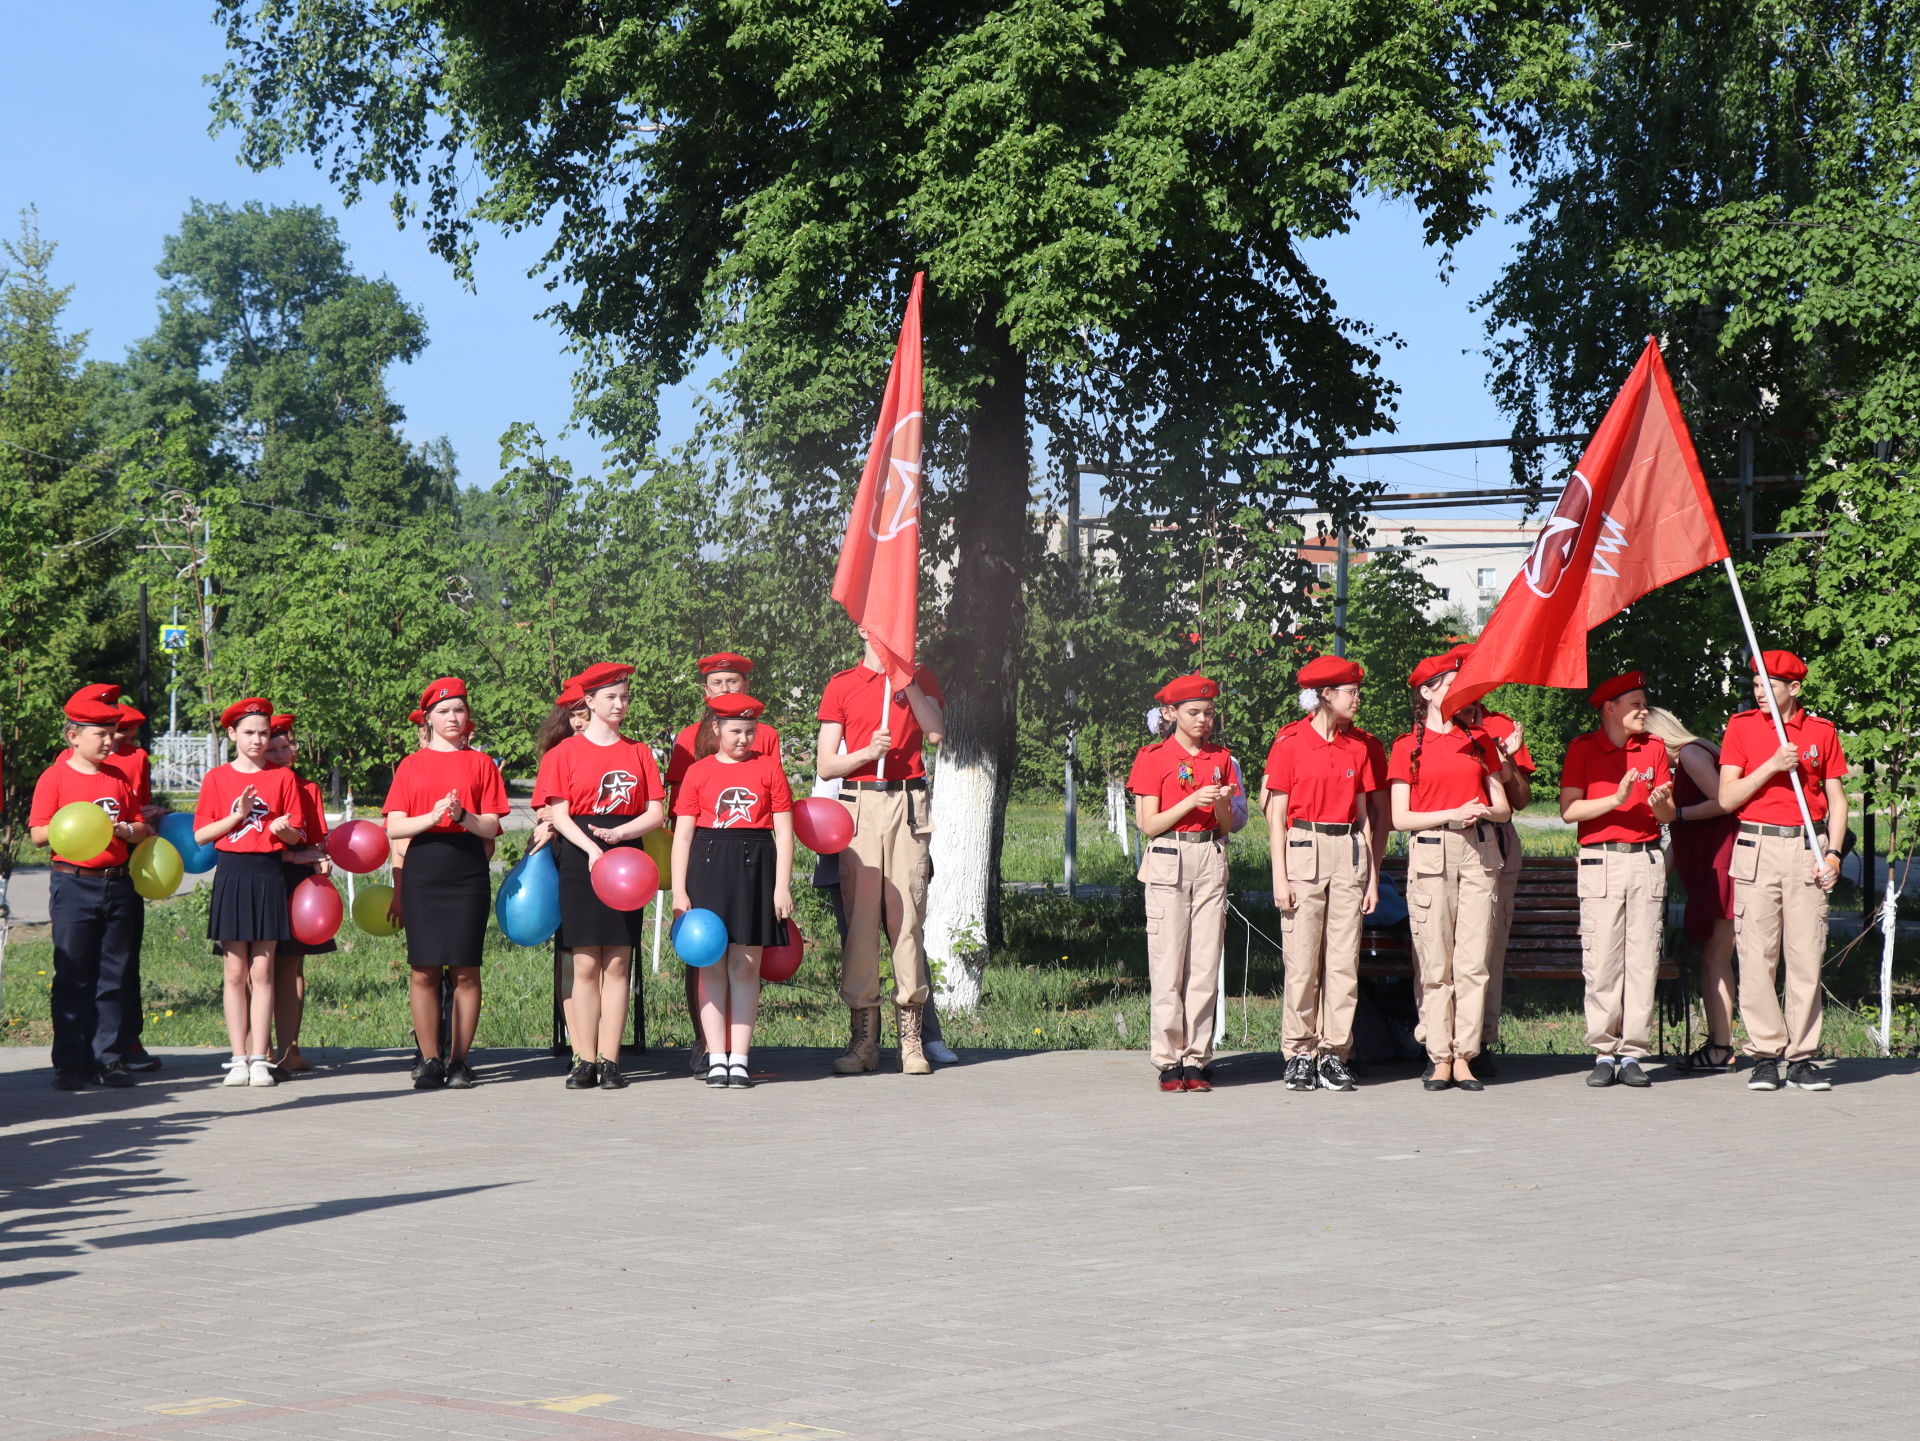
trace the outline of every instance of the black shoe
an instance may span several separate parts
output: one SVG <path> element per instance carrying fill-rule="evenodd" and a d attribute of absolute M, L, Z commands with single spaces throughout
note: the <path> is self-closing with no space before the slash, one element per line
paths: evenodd
<path fill-rule="evenodd" d="M 1618 1067 L 1620 1083 L 1631 1088 L 1649 1088 L 1652 1084 L 1652 1080 L 1636 1058 L 1622 1058 Z"/>
<path fill-rule="evenodd" d="M 1486 1089 L 1483 1081 L 1477 1076 L 1470 1075 L 1463 1077 L 1457 1077 L 1453 1084 L 1458 1089 L 1469 1092 L 1482 1092 Z"/>
<path fill-rule="evenodd" d="M 94 1079 L 102 1086 L 119 1089 L 133 1087 L 136 1083 L 134 1078 L 123 1062 L 115 1061 L 97 1070 Z"/>
<path fill-rule="evenodd" d="M 1477 1075 L 1482 1079 L 1492 1079 L 1497 1077 L 1499 1073 L 1499 1068 L 1494 1058 L 1490 1053 L 1484 1051 L 1475 1057 L 1474 1064 Z"/>
<path fill-rule="evenodd" d="M 84 1090 L 89 1078 L 89 1073 L 81 1070 L 55 1070 L 52 1086 L 57 1090 L 75 1092 Z"/>
<path fill-rule="evenodd" d="M 706 1076 L 706 1085 L 713 1089 L 729 1089 L 729 1072 L 724 1060 L 710 1063 Z"/>
<path fill-rule="evenodd" d="M 1435 1072 L 1435 1064 L 1429 1059 L 1424 1065 L 1421 1075 L 1422 1083 L 1432 1080 Z"/>
<path fill-rule="evenodd" d="M 1435 1075 L 1437 1064 L 1430 1061 L 1423 1076 L 1422 1082 L 1423 1090 L 1430 1092 L 1440 1092 L 1452 1088 L 1455 1083 L 1451 1078 L 1445 1079 L 1438 1079 Z"/>
<path fill-rule="evenodd" d="M 293 1073 L 289 1071 L 283 1066 L 276 1063 L 269 1063 L 269 1070 L 277 1084 L 287 1084 L 293 1079 Z"/>
<path fill-rule="evenodd" d="M 1587 1087 L 1602 1088 L 1615 1084 L 1620 1078 L 1615 1065 L 1608 1057 L 1602 1056 L 1596 1060 L 1594 1067 L 1586 1081 Z"/>
<path fill-rule="evenodd" d="M 1327 1055 L 1320 1058 L 1318 1065 L 1318 1080 L 1322 1088 L 1335 1091 L 1351 1091 L 1355 1089 L 1353 1078 L 1344 1061 L 1337 1056 Z"/>
<path fill-rule="evenodd" d="M 1747 1089 L 1759 1091 L 1776 1091 L 1782 1088 L 1781 1063 L 1779 1058 L 1760 1058 L 1756 1062 L 1747 1082 Z"/>
<path fill-rule="evenodd" d="M 1810 1091 L 1826 1091 L 1831 1089 L 1831 1082 L 1815 1065 L 1811 1060 L 1792 1061 L 1787 1068 L 1786 1083 L 1792 1088 Z"/>
<path fill-rule="evenodd" d="M 412 1087 L 417 1090 L 425 1090 L 445 1087 L 448 1078 L 445 1064 L 439 1057 L 426 1058 L 418 1069 Z"/>
<path fill-rule="evenodd" d="M 163 1064 L 161 1058 L 147 1051 L 143 1047 L 134 1051 L 125 1058 L 124 1063 L 128 1070 L 134 1072 L 152 1072 L 160 1070 Z"/>
<path fill-rule="evenodd" d="M 477 1077 L 470 1065 L 464 1058 L 450 1063 L 446 1073 L 448 1087 L 456 1089 L 471 1089 L 477 1084 Z"/>
<path fill-rule="evenodd" d="M 597 1084 L 600 1089 L 615 1090 L 625 1088 L 630 1084 L 621 1073 L 617 1061 L 603 1058 L 597 1062 Z"/>
<path fill-rule="evenodd" d="M 1283 1085 L 1290 1091 L 1305 1092 L 1315 1090 L 1317 1081 L 1313 1058 L 1305 1055 L 1295 1055 L 1287 1059 L 1283 1073 Z"/>
<path fill-rule="evenodd" d="M 744 1064 L 729 1064 L 727 1071 L 727 1086 L 731 1089 L 745 1089 L 752 1088 L 755 1084 Z"/>
<path fill-rule="evenodd" d="M 426 1072 L 427 1062 L 423 1056 L 417 1055 L 410 1071 L 410 1078 L 417 1087 Z"/>
<path fill-rule="evenodd" d="M 594 1062 L 583 1058 L 577 1058 L 574 1062 L 565 1082 L 566 1089 L 573 1090 L 596 1089 L 598 1072 Z"/>

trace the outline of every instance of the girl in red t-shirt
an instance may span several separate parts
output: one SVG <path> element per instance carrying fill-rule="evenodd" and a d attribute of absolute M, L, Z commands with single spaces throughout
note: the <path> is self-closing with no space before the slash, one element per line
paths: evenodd
<path fill-rule="evenodd" d="M 558 744 L 583 730 L 589 719 L 584 698 L 574 681 L 569 680 L 552 707 L 536 728 L 536 755 L 542 758 Z M 552 941 L 555 986 L 560 995 L 564 1020 L 569 1037 L 576 1033 L 573 1000 L 573 967 L 562 927 L 556 928 Z M 534 825 L 528 848 L 528 855 L 551 843 L 557 833 L 553 824 L 550 804 L 533 807 Z"/>
<path fill-rule="evenodd" d="M 302 800 L 301 828 L 306 835 L 306 844 L 283 854 L 283 870 L 289 892 L 311 875 L 329 876 L 331 867 L 323 845 L 327 832 L 322 798 L 318 786 L 297 773 L 298 747 L 293 735 L 296 717 L 289 714 L 271 716 L 269 745 L 264 759 L 271 769 L 288 769 L 296 778 Z M 290 937 L 276 947 L 275 958 L 273 1055 L 278 1080 L 313 1069 L 297 1045 L 303 1019 L 306 984 L 303 961 L 307 956 L 335 953 L 338 945 L 332 939 L 310 946 Z"/>
<path fill-rule="evenodd" d="M 1408 834 L 1407 900 L 1417 967 L 1422 1037 L 1432 1063 L 1424 1084 L 1427 1090 L 1484 1090 L 1470 1065 L 1481 1045 L 1490 951 L 1497 917 L 1496 880 L 1501 863 L 1497 827 L 1511 818 L 1511 805 L 1499 778 L 1503 762 L 1491 738 L 1469 726 L 1456 725 L 1440 712 L 1462 658 L 1451 653 L 1424 659 L 1410 675 L 1414 729 L 1394 741 L 1388 767 L 1393 827 Z"/>
<path fill-rule="evenodd" d="M 270 1062 L 270 1034 L 274 1005 L 275 955 L 279 942 L 292 938 L 282 857 L 287 848 L 304 846 L 303 803 L 293 772 L 266 766 L 272 708 L 266 698 L 254 697 L 235 702 L 220 717 L 236 753 L 235 760 L 205 774 L 194 813 L 196 844 L 215 843 L 218 854 L 210 905 L 208 938 L 219 943 L 223 957 L 223 1007 L 232 1050 L 223 1085 L 264 1087 L 277 1083 Z"/>
<path fill-rule="evenodd" d="M 663 792 L 657 762 L 649 748 L 623 738 L 618 728 L 629 710 L 631 665 L 600 662 L 575 677 L 591 716 L 585 729 L 546 752 L 537 775 L 532 803 L 546 808 L 557 835 L 555 858 L 560 878 L 561 923 L 573 955 L 575 980 L 573 999 L 575 1061 L 566 1081 L 568 1089 L 621 1089 L 627 1084 L 618 1067 L 627 1014 L 631 957 L 643 934 L 644 910 L 621 911 L 605 905 L 592 888 L 591 871 L 609 847 L 641 847 L 641 838 L 664 822 Z"/>
<path fill-rule="evenodd" d="M 698 969 L 699 1020 L 709 1061 L 706 1081 L 710 1087 L 750 1088 L 748 1057 L 759 1002 L 761 962 L 764 946 L 786 944 L 792 911 L 791 878 L 793 851 L 792 798 L 788 782 L 777 756 L 752 754 L 762 703 L 742 693 L 712 695 L 694 741 L 694 759 L 676 791 L 672 874 L 675 918 L 696 907 L 716 913 L 727 926 L 729 945 L 723 962 Z"/>
<path fill-rule="evenodd" d="M 409 1004 L 421 1057 L 413 1073 L 414 1089 L 469 1088 L 478 1082 L 468 1059 L 482 1004 L 480 971 L 491 893 L 487 844 L 498 837 L 510 806 L 498 766 L 467 743 L 473 729 L 466 685 L 459 678 L 443 677 L 428 685 L 420 702 L 429 741 L 398 764 L 383 807 L 389 837 L 407 842 L 406 865 L 395 873 L 394 915 L 404 922 L 409 969 Z M 448 1056 L 440 1056 L 440 997 L 443 972 L 451 975 L 453 988 Z"/>

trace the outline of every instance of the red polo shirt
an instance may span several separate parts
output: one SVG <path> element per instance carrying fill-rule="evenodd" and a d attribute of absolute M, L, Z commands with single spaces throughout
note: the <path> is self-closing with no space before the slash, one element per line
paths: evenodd
<path fill-rule="evenodd" d="M 1811 817 L 1817 823 L 1823 820 L 1828 810 L 1824 781 L 1846 777 L 1848 769 L 1836 727 L 1829 721 L 1803 709 L 1784 723 L 1789 743 L 1800 748 L 1799 770 Z M 1780 748 L 1769 711 L 1757 709 L 1736 713 L 1728 722 L 1721 749 L 1721 766 L 1739 766 L 1743 775 L 1752 773 Z M 1737 813 L 1740 820 L 1756 823 L 1799 826 L 1800 815 L 1788 774 L 1772 775 Z"/>
<path fill-rule="evenodd" d="M 1263 783 L 1268 790 L 1287 794 L 1286 819 L 1322 823 L 1351 823 L 1360 820 L 1360 799 L 1366 792 L 1384 785 L 1384 755 L 1376 762 L 1377 741 L 1366 733 L 1347 728 L 1336 731 L 1331 740 L 1323 739 L 1309 715 L 1279 730 L 1267 755 Z"/>
<path fill-rule="evenodd" d="M 1487 798 L 1486 780 L 1498 771 L 1498 752 L 1491 738 L 1482 732 L 1457 724 L 1448 732 L 1425 729 L 1418 778 L 1413 777 L 1412 763 L 1416 734 L 1402 734 L 1393 744 L 1387 770 L 1387 781 L 1410 784 L 1409 809 L 1418 812 L 1444 811 Z"/>
<path fill-rule="evenodd" d="M 114 751 L 102 763 L 104 767 L 120 773 L 127 781 L 138 807 L 144 808 L 152 803 L 150 753 L 136 745 L 126 752 Z"/>
<path fill-rule="evenodd" d="M 1517 724 L 1511 717 L 1502 713 L 1488 712 L 1480 727 L 1486 733 L 1505 744 L 1517 729 Z M 1512 758 L 1517 769 L 1530 776 L 1536 769 L 1536 765 L 1523 739 L 1522 743 Z"/>
<path fill-rule="evenodd" d="M 878 729 L 885 688 L 884 674 L 861 664 L 835 674 L 828 682 L 817 714 L 821 723 L 839 723 L 848 753 L 864 749 Z M 923 755 L 924 733 L 903 690 L 896 690 L 892 696 L 888 729 L 893 742 L 884 758 L 887 781 L 925 777 Z M 944 704 L 943 695 L 932 673 L 923 667 L 915 672 L 914 681 L 926 695 Z M 873 762 L 843 778 L 847 781 L 880 779 L 879 769 Z"/>
<path fill-rule="evenodd" d="M 121 771 L 104 766 L 91 776 L 74 767 L 71 749 L 53 762 L 37 781 L 31 800 L 29 823 L 37 828 L 47 826 L 56 812 L 69 803 L 82 802 L 99 806 L 114 823 L 132 823 L 140 818 L 133 791 Z M 125 866 L 129 852 L 128 844 L 116 835 L 105 850 L 86 861 L 72 862 L 85 870 Z"/>
<path fill-rule="evenodd" d="M 1136 758 L 1126 788 L 1137 796 L 1155 796 L 1161 811 L 1169 810 L 1199 789 L 1212 785 L 1228 785 L 1231 795 L 1240 793 L 1235 778 L 1233 759 L 1226 747 L 1209 743 L 1190 753 L 1176 735 L 1157 745 L 1142 749 Z M 1219 829 L 1211 806 L 1192 810 L 1172 830 L 1180 832 L 1205 832 Z"/>
<path fill-rule="evenodd" d="M 1568 743 L 1562 764 L 1561 788 L 1579 790 L 1581 799 L 1606 799 L 1616 794 L 1621 778 L 1631 770 L 1637 776 L 1626 803 L 1598 818 L 1578 822 L 1578 842 L 1583 845 L 1610 842 L 1656 842 L 1661 828 L 1650 807 L 1649 790 L 1672 780 L 1668 751 L 1660 738 L 1646 734 L 1628 734 L 1625 747 L 1614 746 L 1601 728 L 1576 737 Z"/>

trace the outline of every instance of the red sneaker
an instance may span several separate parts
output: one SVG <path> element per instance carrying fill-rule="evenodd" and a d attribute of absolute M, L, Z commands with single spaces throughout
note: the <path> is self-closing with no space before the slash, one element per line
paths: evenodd
<path fill-rule="evenodd" d="M 1186 1092 L 1209 1092 L 1214 1088 L 1200 1067 L 1185 1067 L 1182 1087 Z"/>
<path fill-rule="evenodd" d="M 1182 1068 L 1176 1065 L 1167 1068 L 1159 1073 L 1159 1089 L 1163 1092 L 1172 1093 L 1186 1090 Z"/>

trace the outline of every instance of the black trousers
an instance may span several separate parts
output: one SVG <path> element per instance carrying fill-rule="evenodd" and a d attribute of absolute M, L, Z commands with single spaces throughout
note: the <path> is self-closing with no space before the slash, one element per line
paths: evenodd
<path fill-rule="evenodd" d="M 52 1060 L 57 1071 L 88 1071 L 122 1060 L 129 1010 L 139 1005 L 128 986 L 135 973 L 143 920 L 142 903 L 130 879 L 67 875 L 56 871 L 51 877 L 50 913 L 55 965 L 50 997 L 53 1029 Z"/>

